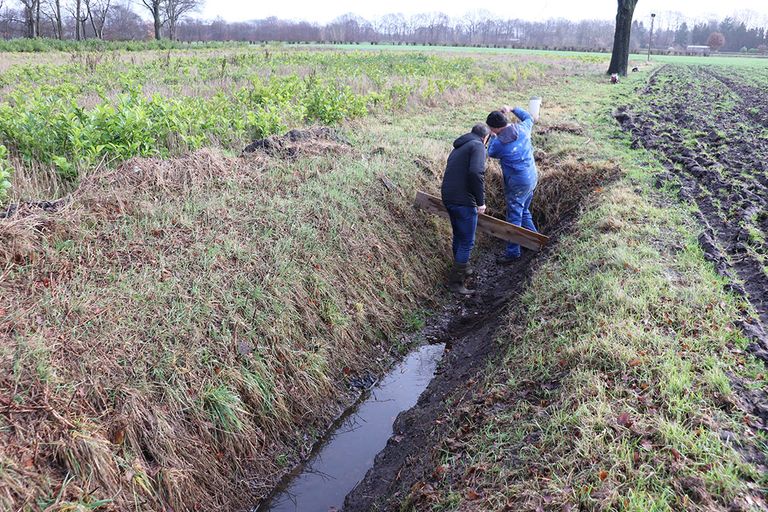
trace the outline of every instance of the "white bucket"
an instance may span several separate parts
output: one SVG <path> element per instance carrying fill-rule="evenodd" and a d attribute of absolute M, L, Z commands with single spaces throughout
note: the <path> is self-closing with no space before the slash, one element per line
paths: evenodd
<path fill-rule="evenodd" d="M 535 96 L 530 99 L 528 111 L 536 122 L 539 122 L 540 114 L 542 99 L 541 97 Z"/>

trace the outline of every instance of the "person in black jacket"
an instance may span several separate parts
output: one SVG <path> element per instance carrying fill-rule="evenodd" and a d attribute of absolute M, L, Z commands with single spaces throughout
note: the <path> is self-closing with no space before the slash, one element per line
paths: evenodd
<path fill-rule="evenodd" d="M 450 216 L 453 234 L 453 249 L 454 263 L 449 280 L 450 289 L 465 296 L 474 293 L 465 287 L 465 280 L 469 272 L 468 264 L 474 243 L 478 217 L 478 213 L 484 213 L 486 209 L 484 193 L 484 177 L 486 165 L 486 145 L 490 136 L 490 130 L 486 124 L 481 123 L 475 125 L 470 132 L 456 139 L 453 144 L 454 149 L 448 158 L 441 189 L 442 200 Z"/>

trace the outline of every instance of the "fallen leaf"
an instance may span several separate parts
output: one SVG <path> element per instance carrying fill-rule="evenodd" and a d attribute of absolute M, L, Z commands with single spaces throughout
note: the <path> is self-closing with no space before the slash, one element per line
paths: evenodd
<path fill-rule="evenodd" d="M 634 367 L 638 366 L 642 364 L 642 362 L 640 359 L 636 358 L 629 360 L 628 364 L 630 367 Z"/>
<path fill-rule="evenodd" d="M 603 481 L 605 481 L 606 480 L 608 476 L 608 472 L 604 470 L 601 470 L 598 475 L 600 480 Z"/>
<path fill-rule="evenodd" d="M 465 496 L 468 500 L 473 501 L 477 500 L 481 498 L 481 496 L 478 492 L 473 489 L 469 489 L 466 493 Z"/>
<path fill-rule="evenodd" d="M 676 461 L 680 461 L 682 457 L 682 456 L 679 451 L 672 447 L 671 452 L 673 456 Z"/>
<path fill-rule="evenodd" d="M 447 464 L 442 464 L 444 465 L 437 466 L 434 471 L 433 473 L 433 477 L 436 478 L 442 478 L 445 474 L 448 469 L 449 468 Z"/>
<path fill-rule="evenodd" d="M 113 436 L 113 443 L 117 445 L 121 445 L 124 443 L 125 437 L 126 434 L 124 429 L 120 429 L 116 430 Z"/>
<path fill-rule="evenodd" d="M 621 426 L 625 427 L 629 428 L 628 427 L 632 426 L 633 422 L 629 414 L 625 412 L 624 412 L 619 415 L 617 419 L 617 423 Z"/>

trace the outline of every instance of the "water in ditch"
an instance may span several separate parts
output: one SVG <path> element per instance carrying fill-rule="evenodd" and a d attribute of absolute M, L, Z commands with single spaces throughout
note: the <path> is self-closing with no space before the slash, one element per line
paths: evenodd
<path fill-rule="evenodd" d="M 414 350 L 373 388 L 368 397 L 339 420 L 338 426 L 315 450 L 306 463 L 285 479 L 271 498 L 256 508 L 256 512 L 326 512 L 341 508 L 345 497 L 365 475 L 372 466 L 376 455 L 384 448 L 392 433 L 393 422 L 399 413 L 413 407 L 434 376 L 435 371 L 444 351 L 444 344 L 421 346 Z"/>

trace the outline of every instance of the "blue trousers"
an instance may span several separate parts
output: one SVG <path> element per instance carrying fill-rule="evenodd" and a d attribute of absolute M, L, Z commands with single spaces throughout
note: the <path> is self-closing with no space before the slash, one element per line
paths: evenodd
<path fill-rule="evenodd" d="M 465 264 L 469 261 L 472 249 L 474 247 L 476 230 L 478 217 L 477 208 L 452 204 L 444 204 L 450 217 L 453 235 L 453 242 L 452 246 L 454 259 L 456 263 Z"/>
<path fill-rule="evenodd" d="M 530 206 L 537 182 L 523 184 L 511 182 L 505 180 L 505 192 L 507 207 L 507 222 L 522 227 L 531 231 L 537 232 L 530 210 Z M 511 257 L 518 257 L 522 254 L 519 244 L 509 243 L 506 249 L 506 256 Z"/>

